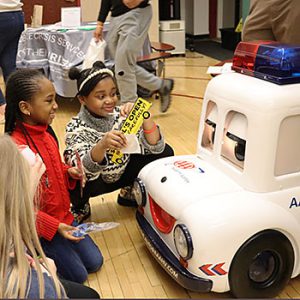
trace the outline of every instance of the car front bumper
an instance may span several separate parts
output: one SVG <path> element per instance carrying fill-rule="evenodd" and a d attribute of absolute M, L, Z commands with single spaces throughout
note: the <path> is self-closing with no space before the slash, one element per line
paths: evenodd
<path fill-rule="evenodd" d="M 208 279 L 201 278 L 194 275 L 189 272 L 180 264 L 178 260 L 165 244 L 163 241 L 144 217 L 137 209 L 136 216 L 140 231 L 148 249 L 154 257 L 171 277 L 182 286 L 187 289 L 192 291 L 199 292 L 207 292 L 211 291 L 212 285 L 212 281 Z"/>

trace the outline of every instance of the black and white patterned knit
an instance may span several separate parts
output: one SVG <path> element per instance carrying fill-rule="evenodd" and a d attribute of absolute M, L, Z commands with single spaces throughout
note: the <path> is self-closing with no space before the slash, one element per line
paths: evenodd
<path fill-rule="evenodd" d="M 93 180 L 101 176 L 104 182 L 111 183 L 116 182 L 124 172 L 127 165 L 130 159 L 130 154 L 123 154 L 122 160 L 122 164 L 116 164 L 111 161 L 112 155 L 107 152 L 104 159 L 101 163 L 94 162 L 91 157 L 91 150 L 103 137 L 105 133 L 113 129 L 117 130 L 121 126 L 123 119 L 120 115 L 120 107 L 115 107 L 113 116 L 95 118 L 84 106 L 82 106 L 77 116 L 73 117 L 67 125 L 65 138 L 66 148 L 64 152 L 64 156 L 65 162 L 69 165 L 76 166 L 76 159 L 75 150 L 79 153 L 88 180 Z M 141 153 L 145 155 L 150 154 L 158 154 L 164 151 L 165 144 L 164 139 L 160 131 L 161 138 L 156 145 L 150 145 L 147 141 L 142 130 L 140 130 L 138 134 L 138 138 L 141 149 Z"/>

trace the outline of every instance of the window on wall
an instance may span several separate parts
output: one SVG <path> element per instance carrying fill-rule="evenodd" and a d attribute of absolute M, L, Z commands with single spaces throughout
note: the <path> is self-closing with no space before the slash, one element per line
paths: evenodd
<path fill-rule="evenodd" d="M 209 101 L 207 105 L 206 112 L 206 114 L 204 128 L 201 145 L 205 148 L 209 150 L 213 150 L 214 146 L 215 138 L 216 127 L 217 117 L 217 107 L 215 103 L 211 101 Z"/>
<path fill-rule="evenodd" d="M 224 132 L 223 137 L 221 154 L 223 158 L 227 161 L 238 167 L 242 169 L 244 168 L 244 164 L 246 151 L 247 131 L 248 122 L 244 114 L 234 111 L 230 111 L 226 116 Z"/>
<path fill-rule="evenodd" d="M 295 116 L 290 116 L 284 119 L 281 123 L 279 131 L 277 147 L 276 155 L 275 170 L 275 176 L 285 175 L 286 174 L 295 173 L 300 171 L 300 140 L 299 136 L 300 120 L 300 115 L 293 115 Z"/>

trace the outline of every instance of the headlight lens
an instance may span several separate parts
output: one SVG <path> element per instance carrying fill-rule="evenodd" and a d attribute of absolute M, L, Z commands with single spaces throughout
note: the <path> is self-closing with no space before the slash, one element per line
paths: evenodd
<path fill-rule="evenodd" d="M 139 206 L 145 206 L 146 204 L 146 191 L 145 186 L 140 178 L 136 178 L 134 182 L 132 191 L 136 201 Z"/>
<path fill-rule="evenodd" d="M 191 236 L 187 228 L 184 224 L 177 224 L 174 230 L 174 241 L 176 249 L 178 253 L 183 259 L 187 260 L 191 258 L 193 254 L 193 245 Z"/>

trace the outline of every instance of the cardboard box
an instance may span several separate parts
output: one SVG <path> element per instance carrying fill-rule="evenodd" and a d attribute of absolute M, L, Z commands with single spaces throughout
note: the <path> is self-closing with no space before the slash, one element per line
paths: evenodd
<path fill-rule="evenodd" d="M 40 27 L 42 26 L 43 10 L 43 6 L 41 5 L 34 5 L 33 10 L 33 14 L 31 22 L 31 27 L 36 28 Z"/>

